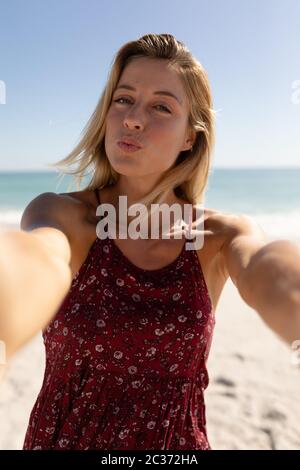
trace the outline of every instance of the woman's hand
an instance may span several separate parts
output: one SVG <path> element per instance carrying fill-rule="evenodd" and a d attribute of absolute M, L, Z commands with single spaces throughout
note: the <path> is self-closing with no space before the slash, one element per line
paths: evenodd
<path fill-rule="evenodd" d="M 71 271 L 69 266 L 70 250 L 66 236 L 56 228 L 44 227 L 28 232 L 22 231 L 8 231 L 0 234 L 0 339 L 5 345 L 7 358 L 41 329 L 45 327 L 54 315 L 62 302 L 70 287 L 71 281 Z"/>

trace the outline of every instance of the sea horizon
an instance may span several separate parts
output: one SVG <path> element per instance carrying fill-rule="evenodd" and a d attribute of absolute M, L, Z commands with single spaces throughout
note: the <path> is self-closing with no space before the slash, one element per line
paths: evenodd
<path fill-rule="evenodd" d="M 249 168 L 235 167 L 215 167 L 211 168 L 204 202 L 204 206 L 215 210 L 237 214 L 245 214 L 254 217 L 271 238 L 288 238 L 300 241 L 300 167 L 266 167 L 262 168 L 254 167 Z M 71 175 L 66 174 L 62 177 L 56 169 L 28 169 L 24 170 L 0 170 L 0 227 L 18 227 L 22 214 L 27 204 L 38 195 L 45 192 L 52 192 L 59 193 L 77 190 L 74 179 Z M 91 178 L 91 173 L 82 180 L 81 189 L 85 188 Z"/>

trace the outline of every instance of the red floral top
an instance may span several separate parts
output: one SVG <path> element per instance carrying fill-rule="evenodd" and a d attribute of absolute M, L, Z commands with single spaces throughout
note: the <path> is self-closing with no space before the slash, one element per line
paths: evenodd
<path fill-rule="evenodd" d="M 211 303 L 196 250 L 185 250 L 185 244 L 178 258 L 162 269 L 150 270 L 142 269 L 130 262 L 112 239 L 101 240 L 98 236 L 90 248 L 87 258 L 73 279 L 70 289 L 55 316 L 42 333 L 46 352 L 46 365 L 43 384 L 31 413 L 23 449 L 128 450 L 174 450 L 210 449 L 206 431 L 204 392 L 209 382 L 206 364 L 211 344 L 215 320 Z"/>

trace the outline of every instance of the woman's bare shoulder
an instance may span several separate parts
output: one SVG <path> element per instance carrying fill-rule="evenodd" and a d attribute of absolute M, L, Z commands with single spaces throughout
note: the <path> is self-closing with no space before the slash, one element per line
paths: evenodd
<path fill-rule="evenodd" d="M 266 234 L 260 224 L 256 221 L 255 217 L 242 213 L 237 214 L 228 212 L 224 212 L 218 211 L 214 209 L 208 209 L 204 211 L 207 215 L 205 217 L 207 221 L 207 227 L 214 227 L 215 231 L 220 233 L 223 237 L 225 242 L 230 242 L 235 236 L 244 235 L 261 237 L 267 239 Z"/>
<path fill-rule="evenodd" d="M 242 213 L 240 214 L 219 211 L 215 209 L 205 209 L 205 215 L 204 230 L 205 240 L 208 240 L 207 246 L 212 258 L 215 257 L 218 261 L 221 271 L 226 278 L 228 276 L 225 253 L 227 247 L 236 237 L 243 236 L 248 236 L 267 241 L 267 236 L 262 227 L 257 222 L 254 217 Z"/>
<path fill-rule="evenodd" d="M 79 191 L 63 193 L 59 193 L 59 196 L 64 199 L 64 204 L 69 204 L 74 210 L 78 212 L 79 215 L 84 216 L 90 211 L 96 210 L 96 206 L 97 206 L 94 192 L 90 190 L 83 190 Z"/>
<path fill-rule="evenodd" d="M 69 218 L 74 216 L 76 212 L 74 199 L 66 196 L 63 194 L 59 194 L 52 192 L 46 192 L 40 194 L 30 201 L 23 212 L 21 222 L 21 228 L 28 229 L 53 223 L 58 223 L 59 225 L 66 226 Z M 77 212 L 79 212 L 78 208 Z"/>
<path fill-rule="evenodd" d="M 58 194 L 60 201 L 56 203 L 60 206 L 61 213 L 65 214 L 66 220 L 70 233 L 75 240 L 87 234 L 97 224 L 96 211 L 97 204 L 92 190 L 83 190 L 81 191 L 62 193 Z"/>
<path fill-rule="evenodd" d="M 208 290 L 214 309 L 216 309 L 223 288 L 228 278 L 228 274 L 223 253 L 222 248 L 228 237 L 230 224 L 230 221 L 232 214 L 215 209 L 209 208 L 204 208 L 203 213 L 199 215 L 204 219 L 203 229 L 204 233 L 204 242 L 201 248 L 196 251 L 200 262 Z"/>
<path fill-rule="evenodd" d="M 237 216 L 231 213 L 217 210 L 212 208 L 204 208 L 204 227 L 205 237 L 212 238 L 218 242 L 219 248 L 221 247 L 222 242 L 224 242 L 229 235 L 231 227 L 233 223 Z"/>
<path fill-rule="evenodd" d="M 203 226 L 204 234 L 203 256 L 207 256 L 210 260 L 217 259 L 223 271 L 225 270 L 224 265 L 225 261 L 224 256 L 224 249 L 237 235 L 245 233 L 253 233 L 256 231 L 262 231 L 261 227 L 256 222 L 252 217 L 244 214 L 237 214 L 230 212 L 221 211 L 213 208 L 204 208 L 204 222 Z"/>

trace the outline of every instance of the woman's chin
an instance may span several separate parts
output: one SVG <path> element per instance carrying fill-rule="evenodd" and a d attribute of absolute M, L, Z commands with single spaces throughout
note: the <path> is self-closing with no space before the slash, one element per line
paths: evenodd
<path fill-rule="evenodd" d="M 128 158 L 123 158 L 121 159 L 119 158 L 113 162 L 110 162 L 111 165 L 114 171 L 125 176 L 143 176 L 143 175 L 140 170 L 141 170 L 140 166 L 136 162 L 130 161 L 130 158 L 126 157 Z"/>

